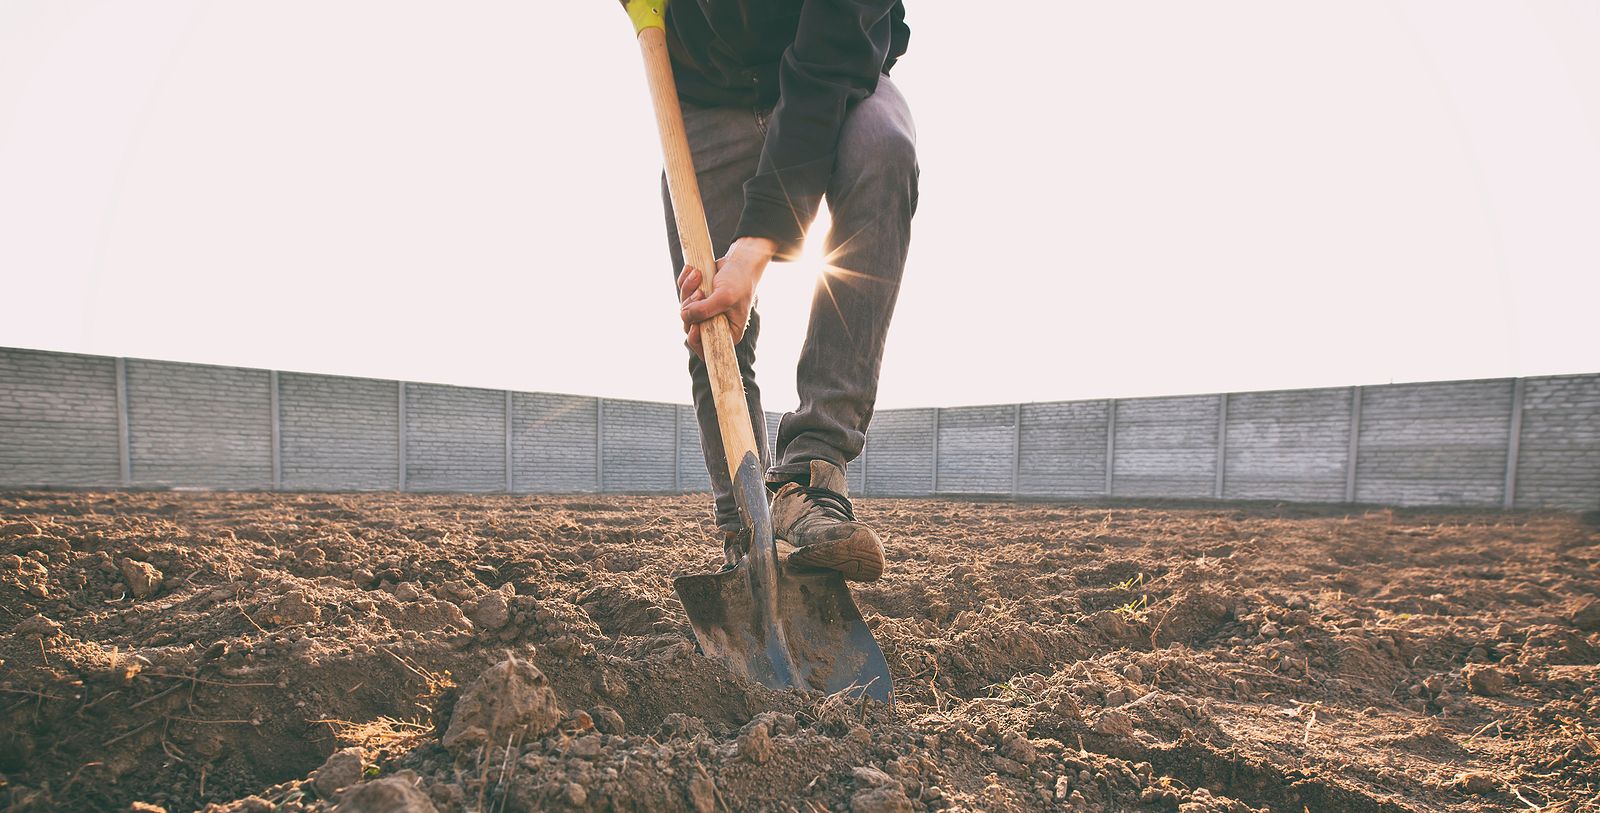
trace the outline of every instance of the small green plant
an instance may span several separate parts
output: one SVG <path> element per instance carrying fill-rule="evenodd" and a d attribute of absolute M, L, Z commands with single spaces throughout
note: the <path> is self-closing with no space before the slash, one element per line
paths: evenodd
<path fill-rule="evenodd" d="M 1145 574 L 1142 571 L 1135 576 L 1130 577 L 1123 581 L 1116 583 L 1112 586 L 1116 589 L 1124 591 L 1131 591 L 1135 588 L 1143 585 L 1145 580 Z"/>
<path fill-rule="evenodd" d="M 1039 700 L 1034 694 L 1018 685 L 1015 681 L 1006 681 L 993 684 L 987 687 L 993 697 L 1010 701 L 1016 701 L 1030 704 Z"/>
<path fill-rule="evenodd" d="M 381 774 L 382 770 L 379 765 L 374 764 L 366 767 L 363 772 L 364 777 L 368 779 L 376 778 Z"/>
<path fill-rule="evenodd" d="M 1131 601 L 1116 608 L 1114 612 L 1130 621 L 1143 622 L 1147 619 L 1148 611 L 1148 595 L 1141 595 L 1137 601 Z"/>

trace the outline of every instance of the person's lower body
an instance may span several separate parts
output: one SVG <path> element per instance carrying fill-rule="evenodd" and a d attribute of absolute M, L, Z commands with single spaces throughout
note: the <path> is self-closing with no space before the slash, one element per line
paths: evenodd
<path fill-rule="evenodd" d="M 797 368 L 799 407 L 780 420 L 775 459 L 768 460 L 766 423 L 754 372 L 755 350 L 759 334 L 759 303 L 736 350 L 755 435 L 774 490 L 791 481 L 812 488 L 813 473 L 836 470 L 839 475 L 823 474 L 843 497 L 843 471 L 861 452 L 874 408 L 885 339 L 901 283 L 917 199 L 917 169 L 914 128 L 906 101 L 886 76 L 873 95 L 853 106 L 840 133 L 833 177 L 825 196 L 833 224 L 825 238 L 828 268 L 817 278 L 806 339 Z M 744 202 L 743 183 L 754 175 L 764 142 L 768 111 L 739 108 L 703 108 L 685 105 L 684 118 L 714 249 L 720 254 L 732 243 Z M 689 367 L 703 453 L 712 484 L 716 524 L 726 532 L 736 531 L 741 524 L 723 454 L 721 437 L 704 362 L 690 353 Z M 674 280 L 684 264 L 668 195 L 663 181 Z"/>

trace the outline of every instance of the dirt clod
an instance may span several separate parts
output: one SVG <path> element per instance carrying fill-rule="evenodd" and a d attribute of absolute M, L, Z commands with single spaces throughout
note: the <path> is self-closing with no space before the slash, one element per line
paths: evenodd
<path fill-rule="evenodd" d="M 715 783 L 702 771 L 698 771 L 689 779 L 687 790 L 691 808 L 696 813 L 711 813 L 717 809 Z"/>
<path fill-rule="evenodd" d="M 274 603 L 262 616 L 267 622 L 281 626 L 289 626 L 313 623 L 320 619 L 321 612 L 320 607 L 313 603 L 304 590 L 294 590 L 285 594 Z"/>
<path fill-rule="evenodd" d="M 456 706 L 441 744 L 452 752 L 492 743 L 531 741 L 553 729 L 562 719 L 556 696 L 543 672 L 531 662 L 512 656 L 486 669 L 478 679 L 466 689 Z"/>
<path fill-rule="evenodd" d="M 764 722 L 756 722 L 746 728 L 739 737 L 736 744 L 737 753 L 745 759 L 758 765 L 767 763 L 772 757 L 774 752 L 774 746 L 768 730 L 768 725 Z"/>
<path fill-rule="evenodd" d="M 588 794 L 583 785 L 573 782 L 565 784 L 563 791 L 563 795 L 566 802 L 569 806 L 576 807 L 581 807 L 586 804 L 588 798 Z"/>
<path fill-rule="evenodd" d="M 1468 666 L 1465 673 L 1468 687 L 1474 694 L 1489 696 L 1497 696 L 1505 693 L 1507 686 L 1507 678 L 1504 672 L 1494 666 L 1482 665 Z"/>
<path fill-rule="evenodd" d="M 121 562 L 121 573 L 131 595 L 137 599 L 147 598 L 159 590 L 163 579 L 163 574 L 151 564 L 125 557 Z"/>
<path fill-rule="evenodd" d="M 914 810 L 911 802 L 898 785 L 885 785 L 856 791 L 850 798 L 850 813 L 910 813 Z"/>
<path fill-rule="evenodd" d="M 14 630 L 15 634 L 23 636 L 31 636 L 43 639 L 53 638 L 62 632 L 63 628 L 61 624 L 39 613 L 32 616 L 17 624 Z"/>
<path fill-rule="evenodd" d="M 1600 599 L 1589 598 L 1582 601 L 1576 606 L 1571 615 L 1572 624 L 1582 630 L 1589 631 L 1600 631 Z"/>
<path fill-rule="evenodd" d="M 1000 754 L 1023 765 L 1032 765 L 1038 757 L 1037 750 L 1027 737 L 1017 732 L 1008 732 L 1003 735 L 998 749 Z"/>
<path fill-rule="evenodd" d="M 1115 737 L 1131 737 L 1134 733 L 1134 727 L 1132 719 L 1128 714 L 1118 710 L 1109 710 L 1100 716 L 1095 722 L 1092 729 L 1095 733 Z"/>
<path fill-rule="evenodd" d="M 357 786 L 346 792 L 334 809 L 335 813 L 439 813 L 429 797 L 416 786 L 417 777 L 407 772 L 388 777 L 373 780 Z"/>
<path fill-rule="evenodd" d="M 491 592 L 464 608 L 475 627 L 486 630 L 497 630 L 505 626 L 510 620 L 509 606 L 505 596 L 498 592 Z"/>
<path fill-rule="evenodd" d="M 852 777 L 858 788 L 868 788 L 882 786 L 890 784 L 894 781 L 888 774 L 881 770 L 870 766 L 857 766 L 852 769 Z"/>
<path fill-rule="evenodd" d="M 1496 791 L 1499 784 L 1494 775 L 1487 772 L 1474 771 L 1458 773 L 1452 784 L 1464 792 L 1475 794 L 1488 794 Z"/>
<path fill-rule="evenodd" d="M 605 734 L 618 735 L 625 733 L 625 723 L 623 718 L 614 708 L 604 705 L 599 705 L 588 711 L 596 729 Z"/>
<path fill-rule="evenodd" d="M 314 774 L 314 785 L 319 794 L 326 798 L 331 798 L 336 791 L 359 782 L 362 778 L 364 769 L 363 755 L 361 749 L 356 747 L 348 747 L 333 753 Z"/>

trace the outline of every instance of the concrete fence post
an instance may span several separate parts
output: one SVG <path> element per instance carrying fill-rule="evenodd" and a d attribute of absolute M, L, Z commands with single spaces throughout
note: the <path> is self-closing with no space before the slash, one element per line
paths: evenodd
<path fill-rule="evenodd" d="M 1107 399 L 1107 435 L 1106 446 L 1105 479 L 1104 491 L 1107 498 L 1114 496 L 1115 445 L 1116 429 L 1117 399 Z"/>
<path fill-rule="evenodd" d="M 1508 432 L 1508 440 L 1503 503 L 1504 508 L 1509 510 L 1515 507 L 1516 478 L 1520 447 L 1520 434 L 1524 401 L 1525 379 L 1519 377 L 1513 380 L 1512 410 Z"/>
<path fill-rule="evenodd" d="M 681 434 L 683 404 L 674 404 L 673 429 L 674 438 L 673 451 L 673 459 L 674 465 L 673 474 L 674 492 L 682 494 L 681 469 Z"/>
<path fill-rule="evenodd" d="M 1345 493 L 1345 503 L 1354 503 L 1356 499 L 1357 471 L 1362 405 L 1364 387 L 1356 386 L 1351 388 L 1352 400 L 1347 458 Z"/>
<path fill-rule="evenodd" d="M 508 390 L 504 394 L 504 449 L 505 467 L 504 471 L 505 491 L 509 494 L 514 492 L 513 437 L 514 415 L 513 392 Z"/>
<path fill-rule="evenodd" d="M 1020 470 L 1021 440 L 1022 435 L 1021 420 L 1021 403 L 1013 405 L 1013 416 L 1014 432 L 1012 448 L 1013 456 L 1011 478 L 1011 496 L 1014 501 L 1019 496 Z"/>
<path fill-rule="evenodd" d="M 605 437 L 604 410 L 605 399 L 596 397 L 596 445 L 595 454 L 596 492 L 605 492 L 604 477 L 604 441 Z"/>
<path fill-rule="evenodd" d="M 272 369 L 269 373 L 269 401 L 271 417 L 270 441 L 271 445 L 271 481 L 273 490 L 282 490 L 282 459 L 280 377 L 278 371 Z"/>
<path fill-rule="evenodd" d="M 939 489 L 939 441 L 941 408 L 935 406 L 933 413 L 931 440 L 932 458 L 932 479 L 930 493 L 937 494 Z"/>
<path fill-rule="evenodd" d="M 1217 430 L 1215 471 L 1214 498 L 1220 500 L 1223 496 L 1225 484 L 1227 417 L 1228 411 L 1229 397 L 1227 393 L 1219 394 L 1219 414 Z"/>
<path fill-rule="evenodd" d="M 117 357 L 114 362 L 119 455 L 119 475 L 121 485 L 128 486 L 132 484 L 131 437 L 129 414 L 129 396 L 127 382 L 127 366 L 125 358 Z"/>
<path fill-rule="evenodd" d="M 407 453 L 406 424 L 407 420 L 406 399 L 406 385 L 405 381 L 398 381 L 397 386 L 397 409 L 398 421 L 397 440 L 398 444 L 397 463 L 397 491 L 405 493 L 407 486 Z"/>

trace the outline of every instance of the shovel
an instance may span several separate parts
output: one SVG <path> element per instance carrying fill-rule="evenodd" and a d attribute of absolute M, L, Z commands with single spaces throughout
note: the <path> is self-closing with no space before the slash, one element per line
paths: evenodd
<path fill-rule="evenodd" d="M 728 318 L 720 316 L 701 324 L 702 343 L 727 462 L 742 519 L 751 532 L 750 551 L 736 567 L 722 572 L 675 577 L 674 584 L 703 653 L 724 663 L 734 673 L 772 688 L 800 688 L 831 693 L 846 692 L 892 702 L 892 685 L 885 659 L 838 572 L 800 569 L 778 561 L 767 495 Z M 711 295 L 716 264 L 671 69 L 664 33 L 665 0 L 623 0 L 641 47 L 662 147 L 677 229 L 687 262 L 702 271 L 701 291 Z"/>

